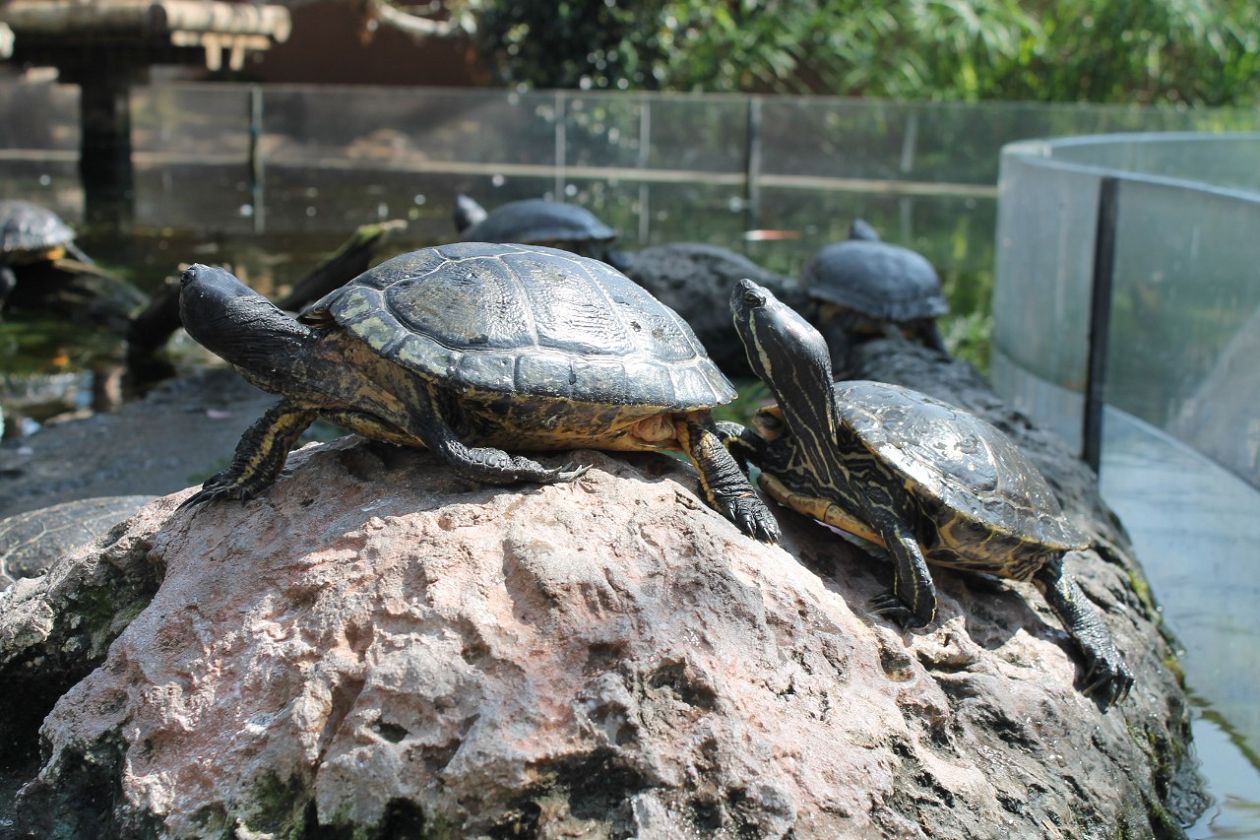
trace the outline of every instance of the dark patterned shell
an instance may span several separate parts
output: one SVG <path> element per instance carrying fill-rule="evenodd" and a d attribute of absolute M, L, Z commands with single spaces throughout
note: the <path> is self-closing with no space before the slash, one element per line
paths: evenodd
<path fill-rule="evenodd" d="M 506 203 L 491 211 L 486 218 L 463 231 L 460 239 L 471 242 L 514 243 L 533 243 L 581 241 L 586 242 L 610 241 L 616 238 L 616 232 L 603 223 L 589 211 L 581 207 L 543 199 L 529 199 Z"/>
<path fill-rule="evenodd" d="M 1063 515 L 1058 501 L 1040 473 L 1005 434 L 978 417 L 916 391 L 889 384 L 866 381 L 837 382 L 834 387 L 841 422 L 852 429 L 874 455 L 903 478 L 909 491 L 933 500 L 990 531 L 1009 534 L 1058 550 L 1085 548 L 1089 542 Z"/>
<path fill-rule="evenodd" d="M 876 319 L 900 322 L 943 315 L 948 309 L 936 271 L 927 259 L 912 250 L 878 241 L 850 240 L 823 247 L 811 260 L 804 270 L 804 281 L 811 297 L 844 306 Z"/>
<path fill-rule="evenodd" d="M 384 356 L 425 377 L 439 380 L 456 387 L 605 404 L 656 406 L 669 410 L 692 410 L 729 402 L 736 394 L 731 384 L 712 362 L 685 321 L 616 270 L 599 261 L 546 247 L 479 243 L 460 243 L 411 252 L 382 263 L 321 300 L 303 317 L 312 320 L 330 318 Z"/>
<path fill-rule="evenodd" d="M 0 258 L 32 255 L 68 244 L 74 237 L 74 231 L 56 214 L 40 205 L 18 200 L 0 200 Z"/>

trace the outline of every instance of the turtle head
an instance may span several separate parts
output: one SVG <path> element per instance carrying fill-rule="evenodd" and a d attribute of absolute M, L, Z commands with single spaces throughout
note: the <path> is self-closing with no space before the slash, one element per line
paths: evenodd
<path fill-rule="evenodd" d="M 793 432 L 807 427 L 813 430 L 831 429 L 833 425 L 832 371 L 828 346 L 817 330 L 798 313 L 780 301 L 767 289 L 748 279 L 742 279 L 735 285 L 730 302 L 735 328 L 744 346 L 751 368 L 774 394 L 784 421 Z"/>
<path fill-rule="evenodd" d="M 312 332 L 224 269 L 194 263 L 181 275 L 180 316 L 186 330 L 192 338 L 254 379 L 259 379 L 260 386 L 267 389 L 270 377 L 283 377 L 290 370 L 292 363 L 313 337 Z"/>
<path fill-rule="evenodd" d="M 849 232 L 849 240 L 855 240 L 875 242 L 880 242 L 881 238 L 878 233 L 871 225 L 861 218 L 855 218 L 851 224 Z"/>
<path fill-rule="evenodd" d="M 462 234 L 471 227 L 485 220 L 488 215 L 486 211 L 476 200 L 465 194 L 459 192 L 454 199 L 453 219 L 457 233 Z"/>

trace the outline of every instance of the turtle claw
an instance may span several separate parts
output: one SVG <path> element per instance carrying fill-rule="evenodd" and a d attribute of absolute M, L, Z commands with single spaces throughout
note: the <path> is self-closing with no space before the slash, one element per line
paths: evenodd
<path fill-rule="evenodd" d="M 724 506 L 723 514 L 735 524 L 741 532 L 757 540 L 773 544 L 778 542 L 781 534 L 778 522 L 765 504 L 756 496 L 739 496 L 728 501 Z"/>
<path fill-rule="evenodd" d="M 574 480 L 584 474 L 590 469 L 590 465 L 578 465 L 572 462 L 566 464 L 560 467 L 552 468 L 545 467 L 533 460 L 520 456 L 510 456 L 510 462 L 507 468 L 507 472 L 511 473 L 510 483 L 523 482 L 530 482 L 545 485 L 569 482 Z"/>
<path fill-rule="evenodd" d="M 919 616 L 893 592 L 889 591 L 871 598 L 868 602 L 868 608 L 875 614 L 888 619 L 905 630 L 914 630 L 928 625 L 932 619 Z"/>
<path fill-rule="evenodd" d="M 1124 701 L 1129 696 L 1135 678 L 1116 654 L 1099 656 L 1093 660 L 1086 671 L 1082 693 L 1096 699 L 1105 709 Z"/>
<path fill-rule="evenodd" d="M 555 482 L 558 483 L 570 482 L 580 477 L 590 470 L 591 465 L 580 465 L 570 462 L 556 472 Z"/>
<path fill-rule="evenodd" d="M 201 490 L 182 502 L 177 508 L 177 510 L 198 506 L 205 503 L 217 501 L 221 499 L 236 499 L 243 503 L 254 497 L 257 493 L 238 479 L 226 474 L 220 473 L 206 480 L 203 484 Z"/>

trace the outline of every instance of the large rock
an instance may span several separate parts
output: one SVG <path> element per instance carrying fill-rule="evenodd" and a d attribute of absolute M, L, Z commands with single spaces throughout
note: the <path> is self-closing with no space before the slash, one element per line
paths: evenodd
<path fill-rule="evenodd" d="M 188 491 L 150 504 L 110 543 L 65 559 L 42 578 L 19 581 L 0 597 L 0 719 L 18 748 L 0 752 L 3 772 L 35 775 L 1 818 L 27 837 L 642 837 L 951 838 L 1180 836 L 1168 804 L 1185 739 L 1185 699 L 1162 661 L 1170 653 L 1117 567 L 1103 563 L 1085 571 L 1086 590 L 1108 608 L 1106 620 L 1138 678 L 1131 698 L 1106 714 L 1073 687 L 1081 671 L 1065 635 L 1030 586 L 997 589 L 942 571 L 939 619 L 926 633 L 902 634 L 863 606 L 891 579 L 888 571 L 813 523 L 784 511 L 782 548 L 752 542 L 699 501 L 690 468 L 665 456 L 570 455 L 594 468 L 572 484 L 504 489 L 466 484 L 425 454 L 346 440 L 292 454 L 290 469 L 260 500 L 175 510 Z M 34 742 L 28 727 L 45 715 L 38 761 L 22 765 Z"/>

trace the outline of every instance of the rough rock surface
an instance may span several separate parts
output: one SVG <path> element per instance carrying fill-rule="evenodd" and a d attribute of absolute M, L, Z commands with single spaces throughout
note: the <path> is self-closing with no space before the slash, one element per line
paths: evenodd
<path fill-rule="evenodd" d="M 152 495 L 97 497 L 72 501 L 0 519 L 0 590 L 18 578 L 33 577 L 44 573 L 52 563 L 84 544 L 94 541 L 153 500 Z"/>
<path fill-rule="evenodd" d="M 888 586 L 889 572 L 809 520 L 781 511 L 782 547 L 754 543 L 700 502 L 690 468 L 664 456 L 566 455 L 594 467 L 573 484 L 492 489 L 460 481 L 428 455 L 346 439 L 293 453 L 288 472 L 259 500 L 176 511 L 189 490 L 150 504 L 105 546 L 81 552 L 0 594 L 0 772 L 30 780 L 10 807 L 0 804 L 0 822 L 24 837 L 720 837 L 872 838 L 1177 837 L 1181 832 L 1166 805 L 1185 736 L 1184 697 L 1161 661 L 1169 652 L 1118 569 L 1105 563 L 1081 571 L 1138 679 L 1131 698 L 1106 714 L 1072 687 L 1080 672 L 1069 642 L 1033 589 L 1017 584 L 999 590 L 942 571 L 939 619 L 925 633 L 905 634 L 867 613 L 865 601 Z M 42 718 L 41 748 L 36 759 L 33 726 Z"/>

